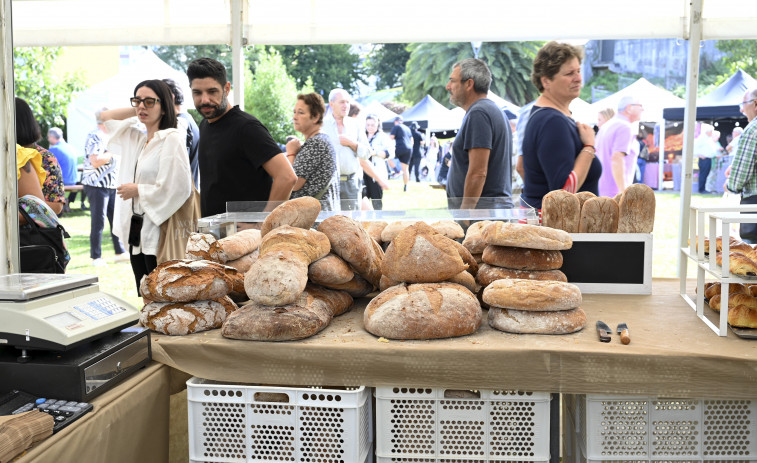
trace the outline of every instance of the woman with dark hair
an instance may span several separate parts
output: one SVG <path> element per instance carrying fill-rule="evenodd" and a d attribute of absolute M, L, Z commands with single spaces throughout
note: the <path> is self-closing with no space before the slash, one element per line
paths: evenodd
<path fill-rule="evenodd" d="M 287 142 L 286 147 L 287 158 L 292 165 L 297 178 L 291 194 L 291 198 L 310 196 L 320 200 L 323 210 L 335 210 L 339 202 L 339 181 L 335 151 L 329 140 L 329 136 L 321 132 L 321 128 L 325 111 L 325 104 L 322 97 L 318 93 L 298 94 L 294 110 L 293 121 L 295 130 L 303 134 L 306 140 L 302 144 L 297 137 Z"/>
<path fill-rule="evenodd" d="M 15 101 L 16 141 L 18 145 L 38 151 L 41 157 L 41 165 L 46 174 L 42 186 L 42 191 L 45 202 L 56 214 L 60 214 L 65 204 L 65 194 L 61 168 L 55 156 L 49 151 L 36 143 L 42 138 L 40 127 L 33 114 L 31 109 L 26 101 L 16 96 Z"/>
<path fill-rule="evenodd" d="M 542 199 L 550 191 L 561 189 L 571 192 L 588 191 L 598 194 L 598 182 L 603 168 L 595 156 L 593 127 L 573 120 L 569 108 L 571 101 L 578 97 L 582 86 L 581 69 L 580 65 L 582 54 L 579 49 L 571 45 L 552 41 L 544 45 L 538 52 L 534 60 L 531 81 L 541 93 L 531 110 L 522 145 L 525 187 L 521 196 L 521 206 L 541 209 Z"/>
<path fill-rule="evenodd" d="M 138 290 L 140 280 L 157 266 L 157 255 L 161 224 L 170 218 L 185 202 L 191 194 L 191 175 L 186 150 L 186 134 L 177 129 L 177 119 L 171 89 L 161 80 L 146 80 L 137 85 L 130 101 L 131 107 L 103 111 L 97 114 L 99 120 L 103 120 L 110 134 L 109 149 L 120 155 L 115 216 L 114 233 L 129 245 L 130 259 Z"/>
<path fill-rule="evenodd" d="M 365 122 L 366 137 L 368 138 L 370 156 L 369 160 L 372 164 L 374 168 L 375 177 L 371 177 L 366 171 L 363 178 L 365 187 L 364 192 L 365 196 L 370 199 L 374 210 L 382 210 L 383 206 L 382 200 L 383 196 L 383 190 L 389 188 L 387 183 L 388 177 L 387 160 L 394 157 L 394 144 L 382 130 L 382 123 L 379 117 L 375 114 L 367 114 Z"/>

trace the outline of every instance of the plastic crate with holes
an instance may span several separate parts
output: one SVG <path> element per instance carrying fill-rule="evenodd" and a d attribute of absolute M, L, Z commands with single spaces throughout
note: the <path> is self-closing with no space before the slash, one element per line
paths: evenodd
<path fill-rule="evenodd" d="M 693 462 L 716 461 L 757 461 L 757 401 L 734 399 L 681 399 L 626 396 L 584 395 L 563 395 L 564 451 L 569 457 L 566 461 L 585 462 L 616 461 L 684 461 Z"/>
<path fill-rule="evenodd" d="M 226 384 L 194 377 L 187 382 L 189 444 L 190 462 L 284 462 L 363 463 L 372 461 L 373 428 L 370 390 L 364 387 L 348 388 L 326 388 L 286 387 Z"/>
<path fill-rule="evenodd" d="M 550 393 L 536 393 L 501 390 L 457 390 L 438 388 L 376 387 L 375 391 L 376 407 L 376 462 L 381 463 L 397 462 L 410 463 L 478 463 L 506 461 L 545 462 L 550 461 Z"/>

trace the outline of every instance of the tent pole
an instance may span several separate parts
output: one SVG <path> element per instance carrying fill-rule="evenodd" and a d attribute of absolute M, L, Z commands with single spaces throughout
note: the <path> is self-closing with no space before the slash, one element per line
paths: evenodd
<path fill-rule="evenodd" d="M 19 268 L 19 256 L 16 163 L 15 140 L 15 117 L 12 24 L 11 0 L 0 0 L 0 36 L 3 44 L 0 56 L 0 146 L 4 153 L 3 158 L 6 162 L 0 162 L 0 183 L 2 190 L 2 197 L 7 199 L 2 204 L 2 212 L 3 218 L 0 222 L 0 235 L 4 243 L 0 248 L 0 275 L 17 272 Z"/>
<path fill-rule="evenodd" d="M 657 191 L 663 191 L 664 168 L 665 154 L 665 150 L 666 122 L 664 117 L 660 125 L 658 149 L 659 147 L 658 164 L 658 176 Z"/>
<path fill-rule="evenodd" d="M 239 105 L 240 109 L 244 110 L 244 104 L 245 100 L 244 95 L 244 47 L 246 43 L 244 36 L 244 6 L 246 2 L 242 0 L 231 0 L 231 36 L 232 58 L 232 80 L 234 88 L 234 96 L 235 104 Z"/>
<path fill-rule="evenodd" d="M 696 98 L 698 86 L 700 45 L 702 38 L 702 8 L 703 0 L 692 0 L 690 4 L 689 18 L 688 58 L 686 80 L 686 102 L 684 112 L 684 129 L 683 156 L 681 198 L 679 230 L 679 247 L 685 247 L 687 242 L 687 232 L 689 223 L 692 188 L 693 153 L 694 130 L 696 121 Z M 681 252 L 676 252 L 677 259 L 681 259 Z M 681 278 L 680 268 L 677 276 Z"/>

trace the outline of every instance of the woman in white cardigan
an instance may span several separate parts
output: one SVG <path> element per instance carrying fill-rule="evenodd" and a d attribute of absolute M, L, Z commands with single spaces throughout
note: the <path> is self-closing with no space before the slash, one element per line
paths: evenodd
<path fill-rule="evenodd" d="M 129 243 L 130 259 L 138 290 L 141 279 L 157 266 L 157 251 L 160 234 L 160 225 L 168 219 L 181 207 L 191 194 L 191 173 L 186 150 L 186 134 L 177 129 L 177 118 L 170 88 L 160 80 L 146 80 L 137 85 L 130 101 L 132 107 L 102 111 L 99 115 L 111 135 L 108 150 L 121 156 L 117 177 L 118 183 L 115 210 L 114 233 L 125 243 Z"/>

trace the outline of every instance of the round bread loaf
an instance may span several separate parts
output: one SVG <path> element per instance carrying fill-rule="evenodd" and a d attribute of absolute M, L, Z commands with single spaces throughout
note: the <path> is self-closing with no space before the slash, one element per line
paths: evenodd
<path fill-rule="evenodd" d="M 467 268 L 453 240 L 443 236 L 423 222 L 419 222 L 401 231 L 389 245 L 385 254 L 381 267 L 381 272 L 396 281 L 415 283 L 424 283 L 444 281 L 459 273 Z"/>
<path fill-rule="evenodd" d="M 634 183 L 626 188 L 623 193 L 619 202 L 619 210 L 618 233 L 652 233 L 654 225 L 654 218 L 655 214 L 656 200 L 654 192 L 648 185 L 641 183 Z"/>
<path fill-rule="evenodd" d="M 540 250 L 503 246 L 489 245 L 484 250 L 482 257 L 485 263 L 495 266 L 518 270 L 553 270 L 561 268 L 564 260 L 561 251 L 551 250 Z"/>
<path fill-rule="evenodd" d="M 272 210 L 265 219 L 261 227 L 261 236 L 265 236 L 272 230 L 283 225 L 306 229 L 312 228 L 321 210 L 321 206 L 320 201 L 312 197 L 306 196 L 290 200 L 284 202 Z"/>
<path fill-rule="evenodd" d="M 486 287 L 483 294 L 483 300 L 492 307 L 496 307 L 529 311 L 558 311 L 572 309 L 581 306 L 582 298 L 580 289 L 573 284 L 554 281 L 541 281 L 517 279 L 501 279 L 493 282 Z"/>
<path fill-rule="evenodd" d="M 731 308 L 729 306 L 728 315 L 728 322 L 731 326 L 743 328 L 757 328 L 757 309 L 743 305 L 738 305 Z"/>
<path fill-rule="evenodd" d="M 430 226 L 436 230 L 439 233 L 451 239 L 456 240 L 464 237 L 465 233 L 463 229 L 457 222 L 450 220 L 442 220 L 430 224 Z"/>
<path fill-rule="evenodd" d="M 738 305 L 742 305 L 757 309 L 757 297 L 754 297 L 748 294 L 735 293 L 733 294 L 729 293 L 728 301 L 729 309 Z M 715 311 L 720 311 L 721 305 L 722 294 L 716 294 L 710 298 L 708 304 Z"/>
<path fill-rule="evenodd" d="M 470 252 L 473 255 L 480 255 L 488 244 L 483 240 L 482 232 L 484 228 L 494 222 L 487 220 L 484 221 L 475 222 L 468 227 L 465 237 L 462 243 Z"/>
<path fill-rule="evenodd" d="M 217 243 L 221 248 L 224 255 L 222 256 L 223 262 L 227 262 L 236 260 L 255 251 L 259 246 L 261 242 L 261 234 L 260 230 L 252 229 L 245 229 L 217 241 Z"/>
<path fill-rule="evenodd" d="M 757 263 L 754 261 L 747 255 L 737 251 L 729 252 L 729 265 L 730 273 L 736 275 L 753 276 L 757 276 Z M 722 254 L 720 251 L 716 256 L 717 265 L 722 266 Z"/>
<path fill-rule="evenodd" d="M 362 222 L 362 224 L 368 234 L 376 241 L 380 243 L 382 242 L 381 234 L 388 224 L 387 222 L 383 221 L 374 221 L 372 222 Z"/>
<path fill-rule="evenodd" d="M 186 259 L 193 260 L 207 260 L 220 263 L 225 263 L 226 256 L 220 245 L 212 234 L 195 233 L 191 233 L 188 239 L 186 249 Z"/>
<path fill-rule="evenodd" d="M 335 254 L 331 253 L 311 263 L 308 268 L 308 277 L 311 282 L 322 285 L 337 284 L 342 284 L 350 281 L 356 276 L 354 272 L 345 261 Z"/>
<path fill-rule="evenodd" d="M 577 233 L 579 229 L 580 216 L 581 210 L 581 202 L 575 195 L 565 190 L 560 189 L 551 191 L 544 196 L 542 202 L 542 222 L 543 226 L 564 231 L 568 233 Z"/>
<path fill-rule="evenodd" d="M 446 280 L 447 282 L 459 284 L 465 287 L 474 294 L 478 292 L 480 288 L 477 284 L 474 277 L 467 271 L 464 271 Z"/>
<path fill-rule="evenodd" d="M 360 223 L 343 215 L 330 216 L 318 225 L 318 230 L 326 235 L 330 241 L 333 252 L 350 264 L 353 270 L 377 288 L 381 275 L 380 265 L 383 256 L 379 253 L 381 248 L 368 234 Z"/>
<path fill-rule="evenodd" d="M 474 278 L 478 271 L 479 264 L 467 248 L 455 240 L 450 240 L 457 250 L 464 263 L 468 266 L 467 270 Z"/>
<path fill-rule="evenodd" d="M 586 323 L 586 316 L 584 311 L 579 307 L 570 310 L 560 311 L 525 311 L 490 307 L 488 315 L 488 323 L 492 328 L 510 333 L 527 334 L 569 334 L 582 330 Z"/>
<path fill-rule="evenodd" d="M 239 258 L 235 260 L 226 262 L 226 266 L 232 267 L 236 269 L 242 273 L 246 273 L 252 265 L 259 257 L 259 249 L 255 249 L 254 251 Z"/>
<path fill-rule="evenodd" d="M 482 319 L 482 310 L 475 296 L 463 286 L 452 283 L 427 283 L 425 284 L 397 285 L 389 288 L 372 299 L 367 306 L 364 313 L 364 325 L 366 330 L 374 335 L 392 339 L 434 339 L 461 336 L 473 333 L 478 329 Z"/>
<path fill-rule="evenodd" d="M 482 286 L 487 286 L 495 280 L 504 279 L 518 279 L 541 280 L 567 282 L 567 278 L 563 272 L 559 270 L 547 270 L 543 271 L 537 270 L 517 270 L 498 267 L 484 263 L 480 265 L 476 278 L 477 283 Z"/>
<path fill-rule="evenodd" d="M 236 306 L 228 297 L 221 300 L 208 300 L 188 302 L 152 302 L 146 305 L 140 312 L 140 323 L 151 330 L 168 335 L 183 335 L 210 330 L 221 327 L 228 314 L 236 310 Z"/>
<path fill-rule="evenodd" d="M 389 223 L 382 231 L 381 236 L 381 242 L 388 243 L 394 240 L 398 233 L 408 227 L 418 222 L 416 221 L 397 221 Z"/>
<path fill-rule="evenodd" d="M 349 281 L 341 284 L 324 284 L 323 286 L 329 289 L 344 291 L 354 298 L 364 297 L 373 292 L 374 290 L 374 286 L 358 274 L 353 274 L 353 278 Z"/>
<path fill-rule="evenodd" d="M 572 239 L 568 233 L 564 231 L 542 226 L 497 221 L 485 227 L 482 233 L 486 243 L 491 245 L 508 246 L 546 250 L 563 250 L 572 248 Z"/>
<path fill-rule="evenodd" d="M 157 302 L 185 302 L 217 299 L 225 296 L 233 289 L 233 275 L 238 273 L 235 269 L 213 262 L 205 260 L 173 260 L 159 264 L 152 272 L 144 277 L 140 283 L 140 293 L 144 298 Z"/>
<path fill-rule="evenodd" d="M 719 282 L 715 282 L 705 287 L 704 296 L 707 299 L 711 299 L 713 296 L 721 294 L 721 285 Z M 743 294 L 752 295 L 749 288 L 743 284 L 737 283 L 730 283 L 729 286 L 729 294 Z"/>
<path fill-rule="evenodd" d="M 618 228 L 619 207 L 613 198 L 605 197 L 597 197 L 589 199 L 583 203 L 581 210 L 581 216 L 578 233 L 616 233 Z"/>

